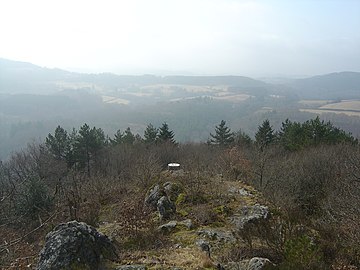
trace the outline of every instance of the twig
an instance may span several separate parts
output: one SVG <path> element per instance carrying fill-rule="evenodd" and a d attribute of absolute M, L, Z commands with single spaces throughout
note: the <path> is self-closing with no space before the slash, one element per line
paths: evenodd
<path fill-rule="evenodd" d="M 0 253 L 4 252 L 4 251 L 8 250 L 8 248 L 18 243 L 31 234 L 39 230 L 40 229 L 50 221 L 57 213 L 56 211 L 53 215 L 52 215 L 40 225 L 34 229 L 22 236 L 16 239 L 9 241 L 9 243 L 5 244 L 0 246 Z"/>

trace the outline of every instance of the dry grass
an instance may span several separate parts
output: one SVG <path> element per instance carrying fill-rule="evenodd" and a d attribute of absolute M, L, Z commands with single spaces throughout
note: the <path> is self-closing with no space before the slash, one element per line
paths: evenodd
<path fill-rule="evenodd" d="M 360 100 L 343 100 L 339 102 L 332 102 L 328 100 L 301 100 L 299 103 L 311 109 L 300 109 L 300 111 L 313 113 L 318 114 L 330 113 L 341 114 L 345 114 L 349 116 L 356 116 L 360 117 Z"/>
<path fill-rule="evenodd" d="M 300 109 L 300 111 L 305 112 L 307 112 L 317 114 L 333 113 L 336 114 L 345 114 L 349 116 L 356 116 L 360 117 L 360 111 L 358 112 L 348 111 L 344 110 L 342 111 L 327 109 L 328 110 L 314 109 Z"/>
<path fill-rule="evenodd" d="M 102 99 L 104 103 L 113 104 L 122 104 L 126 105 L 130 103 L 129 102 L 128 100 L 116 97 L 108 96 L 102 96 Z"/>
<path fill-rule="evenodd" d="M 360 100 L 343 100 L 340 102 L 332 103 L 321 106 L 320 109 L 327 109 L 342 110 L 346 110 L 359 111 L 360 113 Z"/>
<path fill-rule="evenodd" d="M 322 106 L 327 104 L 332 101 L 330 100 L 300 100 L 299 103 L 303 105 L 310 106 Z"/>

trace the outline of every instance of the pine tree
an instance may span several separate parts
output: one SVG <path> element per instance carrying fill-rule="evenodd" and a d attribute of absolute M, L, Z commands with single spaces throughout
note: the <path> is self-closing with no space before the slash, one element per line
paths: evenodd
<path fill-rule="evenodd" d="M 117 145 L 122 143 L 123 142 L 123 138 L 124 134 L 122 133 L 120 129 L 114 134 L 114 139 L 110 139 L 110 143 L 113 145 Z"/>
<path fill-rule="evenodd" d="M 144 142 L 148 144 L 151 144 L 156 142 L 157 137 L 158 133 L 158 129 L 156 128 L 150 123 L 146 128 L 144 132 Z"/>
<path fill-rule="evenodd" d="M 49 133 L 46 139 L 45 144 L 49 151 L 53 154 L 55 158 L 61 160 L 61 159 L 65 160 L 70 151 L 70 144 L 69 137 L 66 131 L 62 127 L 58 126 L 55 130 L 54 135 L 53 135 Z"/>
<path fill-rule="evenodd" d="M 123 143 L 128 144 L 133 144 L 135 140 L 135 137 L 131 131 L 130 127 L 128 127 L 125 131 L 122 139 Z"/>
<path fill-rule="evenodd" d="M 275 140 L 275 136 L 274 131 L 272 128 L 268 119 L 267 119 L 263 121 L 262 125 L 259 126 L 258 129 L 257 133 L 255 135 L 256 144 L 259 146 L 261 151 L 271 143 Z"/>
<path fill-rule="evenodd" d="M 77 160 L 81 167 L 87 167 L 88 176 L 90 176 L 90 161 L 95 158 L 96 154 L 104 147 L 106 142 L 105 138 L 105 134 L 101 128 L 98 129 L 94 127 L 92 129 L 85 123 L 80 129 L 77 136 L 75 146 L 75 151 Z"/>
<path fill-rule="evenodd" d="M 210 136 L 213 138 L 210 140 L 210 144 L 212 144 L 222 146 L 227 146 L 232 143 L 233 143 L 234 139 L 234 135 L 231 131 L 226 125 L 226 121 L 222 120 L 220 124 L 219 125 L 215 127 L 215 135 L 214 135 L 210 133 Z"/>
<path fill-rule="evenodd" d="M 159 133 L 157 137 L 157 139 L 160 143 L 164 143 L 169 142 L 175 144 L 176 144 L 176 141 L 174 139 L 174 133 L 171 129 L 170 131 L 168 125 L 165 121 L 162 126 L 159 129 Z"/>

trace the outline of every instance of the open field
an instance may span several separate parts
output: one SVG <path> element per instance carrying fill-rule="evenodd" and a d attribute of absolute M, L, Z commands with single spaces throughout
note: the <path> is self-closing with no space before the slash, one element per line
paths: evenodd
<path fill-rule="evenodd" d="M 125 99 L 117 98 L 119 97 L 106 96 L 102 96 L 102 99 L 104 103 L 113 104 L 122 104 L 126 105 L 129 104 L 129 101 Z"/>
<path fill-rule="evenodd" d="M 349 116 L 359 116 L 360 118 L 360 100 L 342 100 L 338 102 L 332 102 L 329 100 L 303 100 L 299 102 L 300 104 L 304 105 L 304 108 L 299 111 L 314 113 L 317 114 L 331 113 L 340 114 L 345 114 Z"/>
<path fill-rule="evenodd" d="M 332 101 L 330 100 L 301 100 L 298 102 L 302 105 L 307 106 L 312 106 L 310 107 L 317 106 L 322 106 L 327 104 Z"/>
<path fill-rule="evenodd" d="M 318 114 L 330 113 L 341 114 L 345 114 L 349 116 L 356 116 L 360 117 L 360 111 L 358 112 L 354 111 L 340 110 L 322 109 L 300 109 L 300 111 L 305 112 L 313 113 Z"/>
<path fill-rule="evenodd" d="M 342 100 L 342 101 L 334 103 L 327 104 L 320 107 L 322 109 L 329 109 L 340 110 L 359 111 L 360 113 L 360 100 Z"/>

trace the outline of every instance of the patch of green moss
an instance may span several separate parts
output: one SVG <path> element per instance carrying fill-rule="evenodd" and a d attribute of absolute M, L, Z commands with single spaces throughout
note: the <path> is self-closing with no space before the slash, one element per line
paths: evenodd
<path fill-rule="evenodd" d="M 214 208 L 213 209 L 216 214 L 221 215 L 228 216 L 233 213 L 232 212 L 230 208 L 228 206 L 224 205 L 220 205 Z"/>
<path fill-rule="evenodd" d="M 192 245 L 196 242 L 197 236 L 197 234 L 193 231 L 178 231 L 172 235 L 172 237 L 176 242 L 186 246 Z"/>
<path fill-rule="evenodd" d="M 175 202 L 176 206 L 177 206 L 184 204 L 186 202 L 187 196 L 185 193 L 180 193 L 177 198 Z"/>

